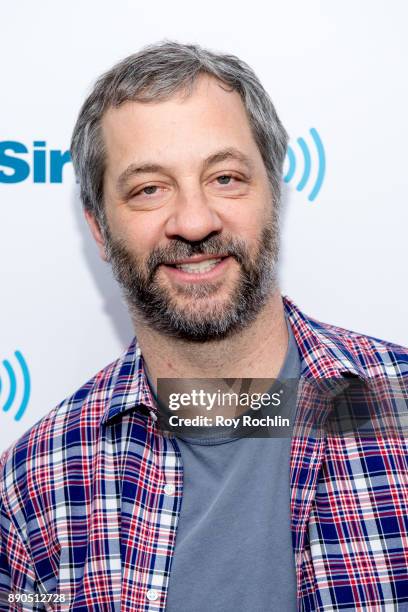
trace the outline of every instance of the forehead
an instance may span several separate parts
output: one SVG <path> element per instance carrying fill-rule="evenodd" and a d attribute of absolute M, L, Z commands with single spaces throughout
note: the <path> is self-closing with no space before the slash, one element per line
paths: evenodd
<path fill-rule="evenodd" d="M 154 158 L 161 162 L 174 162 L 175 155 L 178 162 L 198 160 L 206 157 L 215 150 L 227 147 L 245 148 L 245 154 L 260 158 L 259 152 L 253 137 L 247 114 L 240 95 L 213 77 L 206 75 L 199 75 L 190 94 L 181 91 L 168 99 L 157 102 L 143 102 L 127 101 L 118 107 L 108 109 L 102 119 L 102 130 L 107 158 L 107 170 L 111 164 L 120 165 L 128 162 Z"/>

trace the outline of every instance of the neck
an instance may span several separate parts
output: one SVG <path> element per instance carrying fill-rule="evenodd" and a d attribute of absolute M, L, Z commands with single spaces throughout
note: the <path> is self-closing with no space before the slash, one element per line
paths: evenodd
<path fill-rule="evenodd" d="M 273 378 L 277 376 L 285 358 L 288 342 L 288 335 L 281 295 L 276 290 L 253 323 L 233 336 L 220 340 L 197 343 L 165 336 L 139 321 L 135 322 L 135 331 L 151 381 L 157 387 L 157 378 Z"/>

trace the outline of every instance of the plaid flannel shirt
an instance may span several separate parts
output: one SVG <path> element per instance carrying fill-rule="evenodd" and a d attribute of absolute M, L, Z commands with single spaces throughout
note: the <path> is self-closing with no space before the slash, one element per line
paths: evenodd
<path fill-rule="evenodd" d="M 103 370 L 33 426 L 1 456 L 0 574 L 1 610 L 47 610 L 156 612 L 164 610 L 182 496 L 183 468 L 175 439 L 160 432 L 154 419 L 157 408 L 148 386 L 140 350 L 135 339 L 125 354 Z M 402 436 L 377 436 L 365 441 L 356 436 L 293 436 L 291 452 L 291 528 L 296 561 L 298 610 L 400 610 L 408 600 L 408 441 Z M 408 375 L 408 349 L 309 319 L 285 296 L 284 304 L 300 353 L 303 378 L 313 381 L 355 375 L 363 380 L 381 376 L 406 382 Z M 66 595 L 67 603 L 5 603 L 9 591 L 24 593 L 57 593 Z M 313 398 L 309 397 L 307 409 L 313 410 Z"/>

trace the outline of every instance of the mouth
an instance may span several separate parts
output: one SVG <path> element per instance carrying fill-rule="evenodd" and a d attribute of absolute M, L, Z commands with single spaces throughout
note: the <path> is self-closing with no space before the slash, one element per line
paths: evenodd
<path fill-rule="evenodd" d="M 163 264 L 167 271 L 175 278 L 182 281 L 199 281 L 212 280 L 219 276 L 229 263 L 231 259 L 229 256 L 219 255 L 215 256 L 201 255 L 184 260 L 180 260 L 172 264 Z"/>

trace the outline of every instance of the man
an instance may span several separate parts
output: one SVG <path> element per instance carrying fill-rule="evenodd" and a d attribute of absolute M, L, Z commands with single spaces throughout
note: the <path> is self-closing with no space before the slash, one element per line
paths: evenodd
<path fill-rule="evenodd" d="M 347 388 L 351 380 L 367 385 L 373 379 L 397 381 L 401 390 L 408 374 L 408 349 L 309 319 L 288 299 L 280 295 L 277 278 L 280 184 L 287 137 L 270 100 L 251 69 L 235 57 L 211 53 L 197 46 L 164 42 L 125 59 L 99 79 L 82 108 L 73 135 L 71 151 L 87 220 L 103 260 L 109 261 L 126 297 L 137 337 L 125 353 L 37 423 L 2 455 L 1 563 L 4 609 L 21 609 L 8 593 L 56 594 L 55 608 L 75 610 L 171 611 L 392 610 L 408 599 L 407 440 L 397 427 L 387 436 L 376 430 L 364 436 L 357 427 L 347 434 L 332 427 L 316 428 L 317 417 L 338 404 L 338 387 Z M 176 435 L 164 427 L 170 408 L 159 393 L 161 379 L 171 379 L 177 392 L 186 389 L 186 379 L 218 379 L 223 389 L 241 380 L 300 380 L 296 418 L 300 425 L 294 436 L 236 436 L 212 426 Z M 393 398 L 388 381 L 381 398 L 388 409 Z M 52 609 L 36 599 L 30 609 Z"/>

